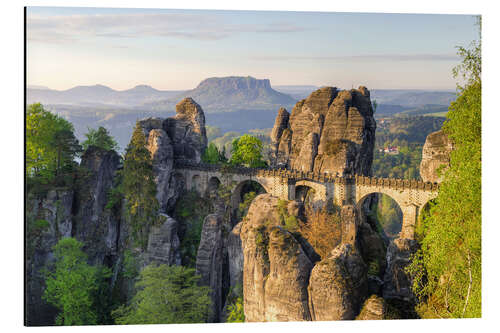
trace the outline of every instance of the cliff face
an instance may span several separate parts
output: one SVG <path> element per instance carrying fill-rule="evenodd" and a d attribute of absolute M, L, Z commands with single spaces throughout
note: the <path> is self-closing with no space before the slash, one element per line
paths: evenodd
<path fill-rule="evenodd" d="M 363 175 L 370 175 L 375 137 L 376 124 L 373 115 L 369 91 L 364 87 L 347 91 L 341 91 L 331 87 L 325 87 L 315 91 L 307 98 L 298 102 L 293 109 L 287 127 L 286 114 L 280 110 L 272 132 L 272 141 L 271 164 L 276 167 L 290 168 L 305 171 L 311 171 L 334 174 L 353 173 Z"/>
<path fill-rule="evenodd" d="M 420 166 L 420 174 L 424 182 L 441 182 L 443 179 L 443 175 L 450 163 L 450 154 L 453 148 L 453 145 L 443 130 L 439 130 L 428 135 L 422 150 L 422 160 Z M 441 175 L 438 175 L 438 170 L 441 170 Z"/>
<path fill-rule="evenodd" d="M 282 223 L 278 207 L 279 199 L 267 194 L 261 194 L 254 199 L 245 218 L 241 223 L 240 235 L 242 243 L 244 308 L 246 321 L 292 321 L 354 319 L 367 295 L 367 268 L 362 258 L 355 248 L 348 244 L 342 244 L 336 247 L 327 258 L 320 261 L 312 246 L 296 234 L 290 233 Z M 289 216 L 296 216 L 301 209 L 300 204 L 294 201 L 288 203 L 286 210 Z"/>
<path fill-rule="evenodd" d="M 190 98 L 185 98 L 177 104 L 176 109 L 177 113 L 175 117 L 163 119 L 161 118 L 149 118 L 138 121 L 145 134 L 147 141 L 147 147 L 151 154 L 153 161 L 153 169 L 157 186 L 157 198 L 159 202 L 161 211 L 165 213 L 172 209 L 179 195 L 183 189 L 184 185 L 180 179 L 174 177 L 172 173 L 174 159 L 197 163 L 201 162 L 201 156 L 207 145 L 207 141 L 205 123 L 205 117 L 202 109 L 195 101 Z"/>
<path fill-rule="evenodd" d="M 244 308 L 246 321 L 293 321 L 310 320 L 310 315 L 307 303 L 307 285 L 312 264 L 300 245 L 289 232 L 279 226 L 279 217 L 277 211 L 278 199 L 267 194 L 258 196 L 253 202 L 241 227 L 242 248 L 244 261 L 243 270 L 243 282 Z"/>
<path fill-rule="evenodd" d="M 88 253 L 90 262 L 94 264 L 96 263 L 103 264 L 105 260 L 111 260 L 112 256 L 117 256 L 117 243 L 120 225 L 120 221 L 113 216 L 110 210 L 105 209 L 108 199 L 108 192 L 112 188 L 114 178 L 120 164 L 120 157 L 115 151 L 108 151 L 91 146 L 87 149 L 82 157 L 81 163 L 81 167 L 87 170 L 88 175 L 79 188 L 77 192 L 73 208 L 76 211 L 73 235 L 76 239 L 84 243 L 84 250 Z"/>
<path fill-rule="evenodd" d="M 108 151 L 91 146 L 84 153 L 81 160 L 82 178 L 76 190 L 65 190 L 50 191 L 45 195 L 29 196 L 27 204 L 28 227 L 32 238 L 28 240 L 31 246 L 26 264 L 27 276 L 27 310 L 28 323 L 32 325 L 52 324 L 57 311 L 42 300 L 44 289 L 44 280 L 41 270 L 53 260 L 52 248 L 62 237 L 73 237 L 82 242 L 91 265 L 104 265 L 113 269 L 112 286 L 116 281 L 117 272 L 121 269 L 124 250 L 130 247 L 127 240 L 129 226 L 125 217 L 123 205 L 119 203 L 113 208 L 108 207 L 110 190 L 116 186 L 116 176 L 121 164 L 119 155 L 113 151 Z M 151 229 L 146 250 L 132 249 L 137 256 L 141 267 L 153 262 L 174 265 L 180 265 L 180 242 L 177 231 L 179 226 L 177 221 L 165 214 L 175 203 L 184 186 L 182 180 L 172 176 L 174 159 L 179 159 L 199 162 L 206 145 L 205 121 L 203 111 L 192 99 L 185 99 L 178 104 L 177 115 L 171 119 L 149 118 L 139 122 L 146 136 L 147 146 L 153 161 L 153 170 L 157 187 L 157 198 L 160 204 L 160 216 L 163 220 L 162 224 Z"/>

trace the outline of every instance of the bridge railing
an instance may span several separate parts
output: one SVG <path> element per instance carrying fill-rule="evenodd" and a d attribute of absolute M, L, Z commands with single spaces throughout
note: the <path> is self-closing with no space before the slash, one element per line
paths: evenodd
<path fill-rule="evenodd" d="M 186 169 L 210 172 L 215 172 L 230 173 L 251 176 L 274 177 L 279 177 L 294 180 L 307 180 L 315 182 L 345 184 L 352 184 L 383 187 L 402 190 L 407 189 L 415 189 L 429 191 L 437 191 L 439 187 L 438 183 L 425 182 L 418 180 L 413 180 L 390 178 L 381 178 L 347 174 L 341 176 L 337 174 L 335 175 L 327 173 L 307 172 L 295 170 L 276 168 L 250 168 L 246 167 L 217 164 L 199 163 L 194 163 L 190 161 L 182 160 L 174 160 L 174 169 Z"/>

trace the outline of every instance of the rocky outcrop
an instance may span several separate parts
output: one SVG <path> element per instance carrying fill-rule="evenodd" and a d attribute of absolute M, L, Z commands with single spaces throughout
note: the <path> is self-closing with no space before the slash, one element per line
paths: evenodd
<path fill-rule="evenodd" d="M 205 117 L 202 108 L 193 99 L 188 97 L 179 102 L 176 106 L 176 116 L 172 118 L 167 118 L 163 124 L 164 128 L 173 142 L 174 152 L 174 157 L 177 159 L 190 161 L 196 163 L 201 162 L 201 156 L 207 145 L 207 141 L 205 125 Z"/>
<path fill-rule="evenodd" d="M 177 115 L 174 117 L 164 119 L 160 118 L 147 118 L 138 122 L 145 134 L 147 142 L 147 148 L 150 152 L 153 160 L 153 169 L 157 186 L 157 196 L 160 206 L 160 211 L 164 213 L 171 211 L 179 195 L 182 191 L 184 187 L 183 180 L 172 174 L 174 160 L 179 160 L 194 163 L 199 163 L 202 155 L 207 145 L 207 141 L 205 125 L 205 117 L 202 108 L 192 98 L 186 98 L 177 104 L 176 109 Z"/>
<path fill-rule="evenodd" d="M 332 87 L 325 87 L 315 91 L 307 98 L 298 102 L 293 109 L 289 121 L 288 128 L 284 128 L 285 123 L 282 116 L 278 115 L 273 131 L 273 144 L 271 156 L 275 156 L 275 160 L 271 159 L 271 165 L 299 170 L 336 174 L 351 173 L 370 176 L 374 149 L 376 123 L 373 117 L 373 111 L 368 90 L 364 87 L 347 91 L 340 91 Z"/>
<path fill-rule="evenodd" d="M 365 301 L 362 308 L 360 314 L 356 318 L 356 320 L 380 320 L 385 319 L 387 310 L 387 305 L 384 299 L 376 295 L 372 295 Z"/>
<path fill-rule="evenodd" d="M 243 282 L 244 308 L 246 321 L 293 321 L 310 320 L 310 316 L 307 301 L 307 285 L 312 264 L 300 245 L 289 232 L 279 226 L 280 220 L 277 207 L 278 199 L 267 194 L 262 194 L 255 199 L 249 209 L 248 213 L 241 226 L 241 236 L 244 262 L 243 271 Z"/>
<path fill-rule="evenodd" d="M 402 238 L 397 238 L 388 245 L 387 252 L 387 265 L 384 276 L 383 295 L 384 299 L 397 299 L 408 302 L 412 302 L 416 299 L 411 288 L 412 280 L 410 275 L 405 272 L 405 268 L 410 264 L 412 255 L 418 250 L 418 243 L 414 240 Z"/>
<path fill-rule="evenodd" d="M 318 152 L 319 137 L 317 133 L 311 132 L 307 136 L 303 142 L 300 150 L 300 154 L 292 161 L 292 168 L 296 170 L 307 172 L 313 171 L 315 158 L 317 156 Z"/>
<path fill-rule="evenodd" d="M 353 320 L 359 312 L 362 301 L 366 298 L 367 290 L 366 267 L 361 257 L 356 251 L 354 247 L 349 244 L 342 244 L 333 250 L 330 257 L 317 263 L 312 270 L 309 282 L 308 293 L 309 291 L 309 304 L 312 320 L 319 321 L 342 320 Z"/>
<path fill-rule="evenodd" d="M 173 146 L 171 140 L 163 129 L 159 128 L 155 128 L 148 132 L 147 141 L 147 149 L 150 151 L 153 162 L 153 171 L 157 188 L 157 197 L 160 207 L 160 211 L 166 212 L 169 207 L 169 201 L 171 206 L 179 194 L 170 190 L 170 179 L 172 174 L 174 153 Z"/>
<path fill-rule="evenodd" d="M 201 275 L 200 284 L 210 287 L 210 293 L 212 310 L 208 319 L 209 322 L 215 322 L 219 319 L 223 305 L 223 271 L 224 259 L 222 227 L 223 222 L 222 216 L 215 214 L 210 214 L 204 220 L 200 243 L 198 249 L 196 261 L 196 273 Z"/>
<path fill-rule="evenodd" d="M 270 151 L 270 155 L 269 157 L 273 164 L 279 166 L 283 164 L 280 160 L 278 156 L 280 153 L 279 147 L 281 138 L 283 134 L 283 131 L 288 130 L 289 132 L 289 117 L 290 115 L 286 109 L 282 107 L 278 110 L 278 114 L 276 118 L 275 123 L 270 135 L 271 144 L 272 148 Z"/>
<path fill-rule="evenodd" d="M 452 142 L 444 132 L 443 130 L 439 130 L 428 135 L 422 150 L 422 160 L 420 166 L 420 174 L 424 182 L 442 182 L 444 173 L 449 166 L 450 160 L 450 154 L 453 148 Z"/>
<path fill-rule="evenodd" d="M 82 157 L 81 163 L 81 167 L 89 173 L 76 193 L 75 204 L 73 208 L 76 212 L 73 234 L 75 238 L 84 243 L 83 249 L 89 256 L 89 262 L 102 264 L 116 255 L 117 247 L 117 241 L 120 227 L 118 219 L 113 218 L 110 210 L 105 209 L 108 199 L 108 193 L 113 186 L 113 180 L 120 164 L 120 156 L 114 151 L 107 151 L 103 149 L 91 146 L 85 152 Z"/>
<path fill-rule="evenodd" d="M 27 223 L 26 228 L 26 260 L 25 264 L 26 270 L 26 292 L 25 297 L 27 309 L 26 315 L 27 325 L 51 325 L 57 312 L 55 308 L 42 299 L 45 287 L 44 276 L 41 270 L 53 261 L 53 254 L 52 249 L 62 237 L 71 237 L 72 227 L 72 210 L 74 194 L 72 190 L 53 190 L 48 192 L 45 197 L 38 198 L 29 196 L 27 200 L 27 206 L 26 217 Z"/>
<path fill-rule="evenodd" d="M 227 247 L 229 266 L 230 288 L 243 283 L 243 268 L 244 262 L 243 258 L 242 245 L 240 235 L 242 225 L 242 221 L 232 228 L 227 238 Z"/>
<path fill-rule="evenodd" d="M 158 226 L 152 226 L 151 230 L 149 234 L 146 255 L 146 259 L 144 263 L 144 266 L 153 262 L 158 264 L 173 265 L 181 265 L 181 258 L 179 250 L 180 246 L 180 241 L 177 233 L 178 223 L 176 220 L 165 214 L 160 214 L 163 223 Z"/>

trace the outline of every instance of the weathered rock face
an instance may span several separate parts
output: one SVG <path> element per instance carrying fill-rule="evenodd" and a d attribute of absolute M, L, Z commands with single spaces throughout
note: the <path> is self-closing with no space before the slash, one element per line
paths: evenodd
<path fill-rule="evenodd" d="M 110 260 L 112 256 L 116 255 L 119 225 L 119 221 L 113 218 L 111 212 L 105 209 L 106 204 L 108 200 L 108 193 L 113 185 L 113 180 L 120 163 L 119 155 L 113 151 L 108 151 L 92 146 L 87 149 L 82 157 L 81 166 L 89 171 L 89 176 L 78 190 L 76 196 L 75 207 L 73 208 L 76 212 L 73 234 L 75 238 L 84 243 L 83 249 L 89 256 L 89 262 L 103 264 L 106 260 Z"/>
<path fill-rule="evenodd" d="M 375 295 L 371 295 L 364 303 L 362 309 L 356 320 L 380 320 L 385 319 L 386 314 L 387 310 L 387 306 L 384 299 Z"/>
<path fill-rule="evenodd" d="M 303 142 L 300 150 L 300 154 L 292 162 L 292 168 L 298 170 L 302 171 L 307 172 L 313 171 L 315 158 L 318 152 L 319 137 L 317 133 L 311 132 L 307 136 Z"/>
<path fill-rule="evenodd" d="M 420 166 L 420 174 L 424 182 L 441 182 L 443 179 L 443 172 L 448 168 L 450 161 L 450 154 L 453 148 L 452 143 L 442 129 L 441 130 L 428 134 L 422 151 L 422 160 Z M 440 177 L 438 174 L 438 170 L 442 169 Z"/>
<path fill-rule="evenodd" d="M 164 128 L 172 140 L 174 149 L 174 155 L 176 159 L 188 160 L 197 163 L 201 162 L 201 156 L 207 145 L 207 141 L 205 125 L 205 117 L 202 108 L 192 99 L 188 97 L 184 99 L 176 105 L 176 116 L 172 118 L 167 118 L 164 123 Z"/>
<path fill-rule="evenodd" d="M 145 261 L 144 266 L 153 262 L 160 264 L 173 265 L 181 265 L 181 258 L 179 250 L 180 246 L 180 241 L 177 233 L 178 223 L 176 220 L 165 214 L 159 214 L 163 217 L 164 221 L 160 226 L 154 226 L 152 227 L 149 235 Z"/>
<path fill-rule="evenodd" d="M 240 235 L 242 224 L 241 222 L 236 225 L 232 229 L 227 238 L 227 248 L 229 265 L 229 269 L 230 287 L 234 287 L 238 284 L 242 284 L 243 278 L 243 268 L 244 262 L 242 249 L 242 245 Z"/>
<path fill-rule="evenodd" d="M 147 147 L 150 152 L 153 159 L 153 169 L 157 186 L 157 198 L 159 202 L 161 212 L 169 212 L 173 207 L 178 197 L 184 186 L 183 180 L 172 174 L 174 160 L 181 160 L 193 163 L 199 163 L 202 155 L 207 145 L 207 141 L 205 125 L 205 117 L 202 109 L 195 101 L 190 98 L 186 98 L 177 104 L 177 113 L 175 117 L 163 119 L 161 118 L 149 118 L 138 121 L 145 134 L 147 142 Z"/>
<path fill-rule="evenodd" d="M 153 170 L 157 187 L 157 197 L 160 207 L 160 211 L 167 212 L 169 202 L 176 201 L 172 199 L 179 193 L 173 193 L 169 191 L 170 187 L 170 181 L 173 165 L 174 152 L 171 140 L 163 129 L 159 128 L 160 129 L 153 129 L 148 133 L 147 142 L 147 148 L 150 152 L 153 160 Z"/>
<path fill-rule="evenodd" d="M 410 264 L 411 257 L 418 249 L 418 243 L 414 240 L 402 238 L 397 238 L 389 244 L 387 251 L 387 266 L 384 277 L 383 294 L 384 299 L 397 299 L 408 302 L 413 302 L 415 297 L 411 289 L 411 285 L 412 281 L 410 276 L 405 272 L 405 268 Z"/>
<path fill-rule="evenodd" d="M 347 91 L 341 91 L 330 106 L 325 118 L 321 140 L 318 150 L 318 155 L 315 161 L 315 172 L 340 173 L 351 173 L 363 175 L 370 175 L 374 148 L 376 123 L 373 117 L 373 110 L 371 104 L 369 91 L 364 87 Z"/>
<path fill-rule="evenodd" d="M 310 320 L 310 316 L 307 303 L 307 286 L 312 263 L 299 244 L 289 232 L 279 227 L 279 219 L 277 207 L 278 199 L 267 194 L 257 196 L 250 207 L 247 215 L 241 226 L 241 236 L 244 262 L 243 271 L 243 282 L 244 308 L 246 321 L 252 322 L 259 321 L 293 321 Z"/>
<path fill-rule="evenodd" d="M 333 250 L 330 257 L 317 263 L 312 270 L 309 282 L 308 293 L 309 291 L 309 306 L 311 313 L 312 320 L 319 321 L 342 320 L 351 320 L 355 318 L 359 311 L 362 302 L 366 296 L 367 289 L 366 266 L 361 257 L 350 244 L 342 244 Z"/>
<path fill-rule="evenodd" d="M 280 108 L 277 115 L 274 126 L 271 132 L 270 137 L 272 148 L 270 152 L 270 159 L 274 164 L 279 166 L 283 164 L 278 157 L 280 151 L 279 148 L 280 144 L 280 140 L 283 134 L 283 131 L 288 130 L 289 126 L 289 118 L 290 114 L 288 112 L 285 108 Z M 285 149 L 285 145 L 281 148 Z M 290 153 L 287 150 L 286 154 Z"/>
<path fill-rule="evenodd" d="M 28 222 L 27 229 L 29 235 L 33 235 L 33 238 L 28 238 L 26 252 L 27 259 L 25 264 L 27 278 L 26 285 L 27 325 L 51 325 L 58 310 L 41 299 L 44 292 L 45 286 L 44 278 L 41 270 L 54 260 L 52 249 L 62 237 L 71 237 L 72 225 L 72 208 L 74 195 L 73 191 L 49 191 L 45 198 L 28 198 L 26 215 Z M 48 223 L 42 228 L 36 228 L 34 224 L 36 220 L 44 220 Z"/>
<path fill-rule="evenodd" d="M 272 155 L 277 158 L 271 160 L 271 165 L 300 170 L 335 174 L 354 173 L 368 176 L 371 172 L 376 125 L 371 104 L 369 91 L 364 87 L 347 91 L 339 91 L 335 88 L 325 87 L 315 91 L 306 99 L 299 101 L 292 110 L 288 128 L 283 129 L 285 124 L 282 117 L 278 115 L 273 131 L 273 136 L 274 143 Z"/>
<path fill-rule="evenodd" d="M 198 250 L 196 261 L 196 273 L 201 275 L 200 284 L 210 287 L 210 294 L 212 302 L 212 311 L 208 320 L 210 322 L 215 322 L 219 319 L 223 305 L 223 292 L 222 288 L 223 280 L 223 266 L 225 261 L 223 248 L 222 227 L 223 222 L 221 216 L 217 214 L 210 214 L 204 220 L 200 243 Z"/>

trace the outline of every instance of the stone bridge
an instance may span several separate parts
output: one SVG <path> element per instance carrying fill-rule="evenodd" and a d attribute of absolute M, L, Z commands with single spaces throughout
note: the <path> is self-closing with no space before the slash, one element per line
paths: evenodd
<path fill-rule="evenodd" d="M 191 164 L 177 161 L 174 165 L 174 176 L 183 178 L 186 189 L 195 190 L 203 195 L 216 190 L 221 183 L 231 189 L 231 206 L 236 209 L 241 201 L 241 194 L 244 184 L 254 181 L 260 184 L 268 194 L 287 200 L 302 199 L 306 192 L 316 205 L 323 205 L 330 202 L 341 207 L 354 206 L 358 215 L 364 218 L 363 204 L 371 194 L 380 193 L 386 194 L 396 201 L 404 215 L 400 237 L 413 239 L 416 224 L 419 213 L 429 201 L 437 197 L 438 184 L 413 180 L 393 179 L 358 176 L 344 176 L 280 169 L 257 169 L 241 167 L 233 167 L 204 164 Z M 356 230 L 358 226 L 345 226 L 349 230 Z M 355 234 L 349 238 L 355 239 Z"/>

